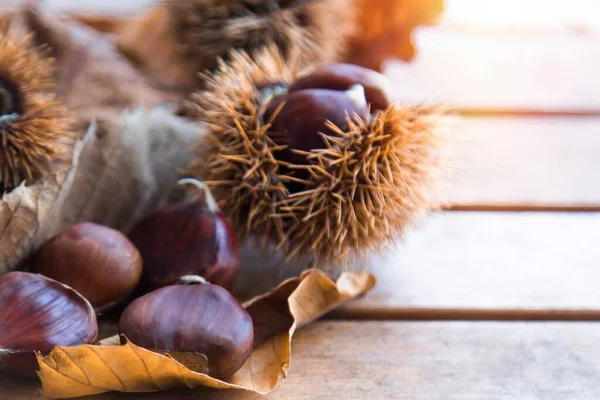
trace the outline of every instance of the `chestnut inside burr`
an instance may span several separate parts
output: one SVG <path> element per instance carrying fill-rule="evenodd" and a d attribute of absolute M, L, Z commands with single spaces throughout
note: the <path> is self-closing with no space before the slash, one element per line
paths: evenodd
<path fill-rule="evenodd" d="M 5 79 L 0 78 L 0 127 L 3 122 L 10 121 L 23 112 L 21 97 L 17 87 Z"/>
<path fill-rule="evenodd" d="M 371 115 L 383 112 L 391 106 L 390 95 L 390 84 L 386 77 L 375 71 L 349 64 L 333 64 L 316 68 L 312 73 L 300 78 L 288 85 L 283 85 L 279 82 L 258 86 L 259 102 L 268 103 L 264 106 L 263 122 L 270 124 L 267 134 L 277 145 L 287 147 L 274 152 L 275 158 L 288 164 L 279 166 L 279 173 L 292 178 L 293 182 L 286 182 L 286 188 L 293 193 L 300 191 L 306 186 L 302 183 L 310 179 L 310 174 L 305 167 L 311 165 L 312 161 L 308 153 L 314 150 L 326 149 L 330 144 L 324 136 L 339 137 L 341 132 L 347 132 L 351 127 L 351 122 L 365 121 Z"/>
<path fill-rule="evenodd" d="M 352 64 L 332 64 L 319 67 L 310 74 L 295 81 L 289 88 L 290 92 L 306 89 L 327 89 L 339 91 L 346 91 L 357 85 L 361 85 L 364 89 L 364 95 L 366 100 L 370 107 L 370 112 L 382 111 L 391 106 L 391 83 L 384 75 L 372 70 Z"/>
<path fill-rule="evenodd" d="M 350 127 L 349 120 L 358 117 L 364 120 L 371 114 L 384 111 L 391 106 L 389 83 L 386 77 L 374 71 L 348 64 L 333 64 L 317 68 L 311 73 L 286 86 L 278 82 L 263 85 L 258 88 L 262 101 L 268 101 L 263 117 L 264 121 L 271 124 L 268 134 L 278 145 L 289 146 L 287 150 L 278 152 L 277 157 L 284 161 L 297 165 L 305 165 L 309 164 L 305 154 L 297 153 L 326 148 L 327 144 L 322 135 L 335 136 L 336 130 L 347 131 Z"/>

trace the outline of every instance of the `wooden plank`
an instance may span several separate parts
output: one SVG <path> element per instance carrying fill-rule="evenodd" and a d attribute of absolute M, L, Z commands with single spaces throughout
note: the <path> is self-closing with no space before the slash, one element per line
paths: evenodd
<path fill-rule="evenodd" d="M 555 400 L 574 399 L 583 400 L 600 398 L 600 350 L 596 340 L 600 333 L 600 325 L 585 323 L 493 323 L 371 322 L 320 322 L 299 331 L 293 345 L 293 359 L 289 375 L 267 399 L 409 399 L 432 400 L 463 399 L 536 399 Z M 106 394 L 89 398 L 98 400 L 169 399 L 261 399 L 261 396 L 239 392 L 202 390 L 179 390 L 147 395 Z M 0 400 L 33 399 L 32 387 L 10 380 L 1 380 Z"/>
<path fill-rule="evenodd" d="M 52 12 L 63 12 L 97 14 L 105 14 L 122 15 L 135 13 L 149 6 L 158 2 L 158 0 L 129 0 L 125 1 L 109 0 L 80 0 L 76 1 L 70 0 L 46 0 L 45 4 Z"/>
<path fill-rule="evenodd" d="M 579 118 L 559 117 L 518 117 L 458 118 L 452 125 L 452 132 L 457 142 L 453 163 L 455 167 L 448 185 L 450 202 L 455 205 L 493 205 L 572 206 L 600 206 L 600 156 L 600 118 L 594 117 Z"/>
<path fill-rule="evenodd" d="M 443 101 L 460 108 L 519 109 L 559 111 L 588 110 L 600 111 L 600 80 L 594 78 L 600 66 L 600 41 L 573 31 L 563 30 L 539 31 L 529 35 L 505 33 L 501 34 L 474 32 L 441 27 L 423 28 L 416 34 L 416 45 L 419 51 L 416 59 L 410 64 L 394 61 L 388 63 L 386 71 L 392 80 L 397 99 L 417 101 Z"/>
<path fill-rule="evenodd" d="M 553 204 L 514 204 L 504 203 L 485 204 L 461 203 L 446 206 L 442 209 L 449 211 L 483 211 L 506 212 L 596 212 L 600 211 L 600 205 L 590 204 L 565 204 L 561 205 Z"/>
<path fill-rule="evenodd" d="M 363 298 L 354 301 L 336 312 L 336 318 L 415 319 L 513 319 L 600 320 L 600 279 L 598 266 L 600 261 L 599 233 L 600 213 L 553 213 L 443 212 L 432 215 L 419 228 L 408 231 L 406 237 L 385 255 L 371 257 L 368 265 L 360 264 L 354 267 L 370 269 L 378 278 L 379 282 L 374 291 Z M 267 291 L 286 278 L 295 276 L 308 266 L 307 262 L 286 263 L 283 258 L 274 253 L 265 258 L 245 249 L 243 253 L 244 264 L 235 293 L 240 297 L 246 299 Z"/>
<path fill-rule="evenodd" d="M 400 321 L 541 321 L 566 322 L 570 321 L 583 322 L 600 322 L 600 309 L 549 309 L 539 308 L 535 309 L 517 308 L 473 308 L 423 307 L 399 306 L 391 307 L 374 304 L 376 305 L 362 305 L 355 307 L 350 306 L 336 310 L 328 314 L 325 318 L 329 320 L 378 321 L 387 321 L 391 320 Z"/>
<path fill-rule="evenodd" d="M 521 309 L 530 311 L 521 317 L 540 319 L 598 319 L 600 310 L 599 239 L 600 213 L 471 213 L 457 212 L 436 214 L 429 219 L 420 230 L 411 230 L 403 241 L 389 255 L 371 258 L 370 268 L 378 277 L 379 283 L 371 294 L 346 306 L 338 315 L 355 318 L 373 316 L 378 313 L 381 318 L 480 319 L 497 319 L 518 318 Z M 573 318 L 563 311 L 579 311 Z M 469 315 L 463 310 L 476 309 Z"/>

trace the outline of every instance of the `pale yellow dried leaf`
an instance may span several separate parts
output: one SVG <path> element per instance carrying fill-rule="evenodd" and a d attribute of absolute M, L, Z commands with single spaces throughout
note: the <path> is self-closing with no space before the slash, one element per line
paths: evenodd
<path fill-rule="evenodd" d="M 264 394 L 271 392 L 276 386 L 279 380 L 287 376 L 291 361 L 291 341 L 296 329 L 311 322 L 353 298 L 369 291 L 375 284 L 375 277 L 364 271 L 343 273 L 336 283 L 319 270 L 308 270 L 299 277 L 286 281 L 273 291 L 248 302 L 245 306 L 253 319 L 255 327 L 255 343 L 253 352 L 242 368 L 229 381 L 221 381 L 191 370 L 171 358 L 139 347 L 129 342 L 122 345 L 104 345 L 55 348 L 47 357 L 37 356 L 40 367 L 39 376 L 42 382 L 42 395 L 51 398 L 71 398 L 110 391 L 133 392 L 149 392 L 181 387 L 193 388 L 199 386 L 204 386 L 221 389 L 242 389 Z M 113 339 L 103 342 L 110 343 Z"/>
<path fill-rule="evenodd" d="M 20 264 L 23 259 L 29 255 L 33 244 L 34 238 L 44 220 L 49 214 L 57 199 L 60 190 L 64 182 L 68 171 L 64 171 L 45 177 L 30 187 L 22 184 L 11 192 L 4 195 L 0 201 L 0 275 L 4 274 L 13 270 Z"/>

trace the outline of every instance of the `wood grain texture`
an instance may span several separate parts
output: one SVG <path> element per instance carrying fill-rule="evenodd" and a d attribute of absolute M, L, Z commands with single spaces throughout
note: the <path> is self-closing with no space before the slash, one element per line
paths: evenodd
<path fill-rule="evenodd" d="M 401 399 L 405 400 L 498 399 L 592 400 L 600 397 L 600 348 L 597 344 L 600 325 L 585 323 L 510 323 L 354 322 L 319 322 L 302 330 L 293 344 L 294 357 L 289 375 L 267 399 Z M 264 397 L 241 392 L 202 390 L 181 390 L 145 395 L 115 393 L 90 397 L 97 400 L 170 399 L 201 399 L 215 400 L 260 399 Z M 20 382 L 4 379 L 0 383 L 0 400 L 34 399 L 33 384 L 25 386 Z"/>
<path fill-rule="evenodd" d="M 346 306 L 353 314 L 362 313 L 368 315 L 373 308 L 386 309 L 404 308 L 483 309 L 540 309 L 549 315 L 555 310 L 600 310 L 600 254 L 599 239 L 600 213 L 476 213 L 454 212 L 436 214 L 429 219 L 420 230 L 409 231 L 404 242 L 386 256 L 372 257 L 369 267 L 378 278 L 379 283 L 372 293 Z"/>
<path fill-rule="evenodd" d="M 506 203 L 481 204 L 469 203 L 462 203 L 445 206 L 443 209 L 449 211 L 483 211 L 506 212 L 589 212 L 600 212 L 600 205 L 592 204 L 579 204 L 575 203 L 565 204 L 546 204 L 534 203 L 530 204 Z"/>
<path fill-rule="evenodd" d="M 573 319 L 600 320 L 600 254 L 599 239 L 600 213 L 520 212 L 466 212 L 455 211 L 435 213 L 419 227 L 413 229 L 386 254 L 371 257 L 367 264 L 358 264 L 353 268 L 368 269 L 376 275 L 379 281 L 372 293 L 345 306 L 336 313 L 337 318 L 368 318 L 376 313 L 378 319 L 413 319 L 428 316 L 432 319 L 521 319 L 525 318 L 569 320 Z M 285 279 L 299 274 L 309 263 L 288 263 L 274 254 L 266 258 L 244 251 L 244 264 L 236 292 L 241 298 L 248 298 L 267 291 Z M 485 316 L 485 309 L 491 309 L 489 316 Z M 523 316 L 519 317 L 519 310 L 523 310 Z"/>
<path fill-rule="evenodd" d="M 391 307 L 384 305 L 362 305 L 355 307 L 348 307 L 335 310 L 327 315 L 325 319 L 332 320 L 375 321 L 504 321 L 550 321 L 557 322 L 577 321 L 600 322 L 600 309 L 551 309 L 539 308 L 535 309 L 525 308 L 465 308 L 431 307 L 397 306 Z"/>
<path fill-rule="evenodd" d="M 579 118 L 563 117 L 487 117 L 483 118 L 455 118 L 450 125 L 452 134 L 456 139 L 455 153 L 452 157 L 453 168 L 448 193 L 451 204 L 474 204 L 484 205 L 503 204 L 543 206 L 548 205 L 559 205 L 600 206 L 600 200 L 600 149 L 600 118 L 592 117 Z"/>
<path fill-rule="evenodd" d="M 336 317 L 355 318 L 368 318 L 376 312 L 378 319 L 413 319 L 428 316 L 433 319 L 521 319 L 525 318 L 569 320 L 573 319 L 600 320 L 600 254 L 599 239 L 600 213 L 536 212 L 466 212 L 455 211 L 436 213 L 424 221 L 421 226 L 413 229 L 386 254 L 371 257 L 368 263 L 354 265 L 358 269 L 367 268 L 377 276 L 379 282 L 374 291 L 363 298 L 354 301 L 336 313 Z M 287 263 L 275 253 L 263 258 L 254 252 L 244 251 L 242 271 L 235 293 L 244 300 L 269 290 L 285 279 L 296 275 L 308 267 L 309 263 Z M 484 317 L 485 309 L 492 309 L 491 315 Z M 523 310 L 523 317 L 519 318 L 516 310 Z"/>

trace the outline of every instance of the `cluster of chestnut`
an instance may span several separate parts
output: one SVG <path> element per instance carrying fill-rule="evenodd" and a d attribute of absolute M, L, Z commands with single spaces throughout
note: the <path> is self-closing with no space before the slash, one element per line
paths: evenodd
<path fill-rule="evenodd" d="M 13 272 L 0 277 L 0 368 L 27 375 L 33 374 L 37 366 L 34 352 L 47 354 L 56 346 L 71 346 L 95 343 L 98 332 L 97 315 L 117 306 L 126 305 L 119 322 L 120 332 L 136 345 L 161 352 L 204 354 L 208 360 L 208 373 L 215 378 L 227 378 L 241 368 L 252 350 L 254 331 L 251 317 L 235 298 L 229 293 L 239 268 L 239 252 L 231 230 L 221 214 L 209 191 L 199 181 L 184 179 L 179 185 L 194 189 L 194 195 L 181 202 L 154 213 L 141 222 L 128 237 L 115 230 L 92 223 L 79 223 L 44 244 L 32 258 L 28 272 Z"/>

